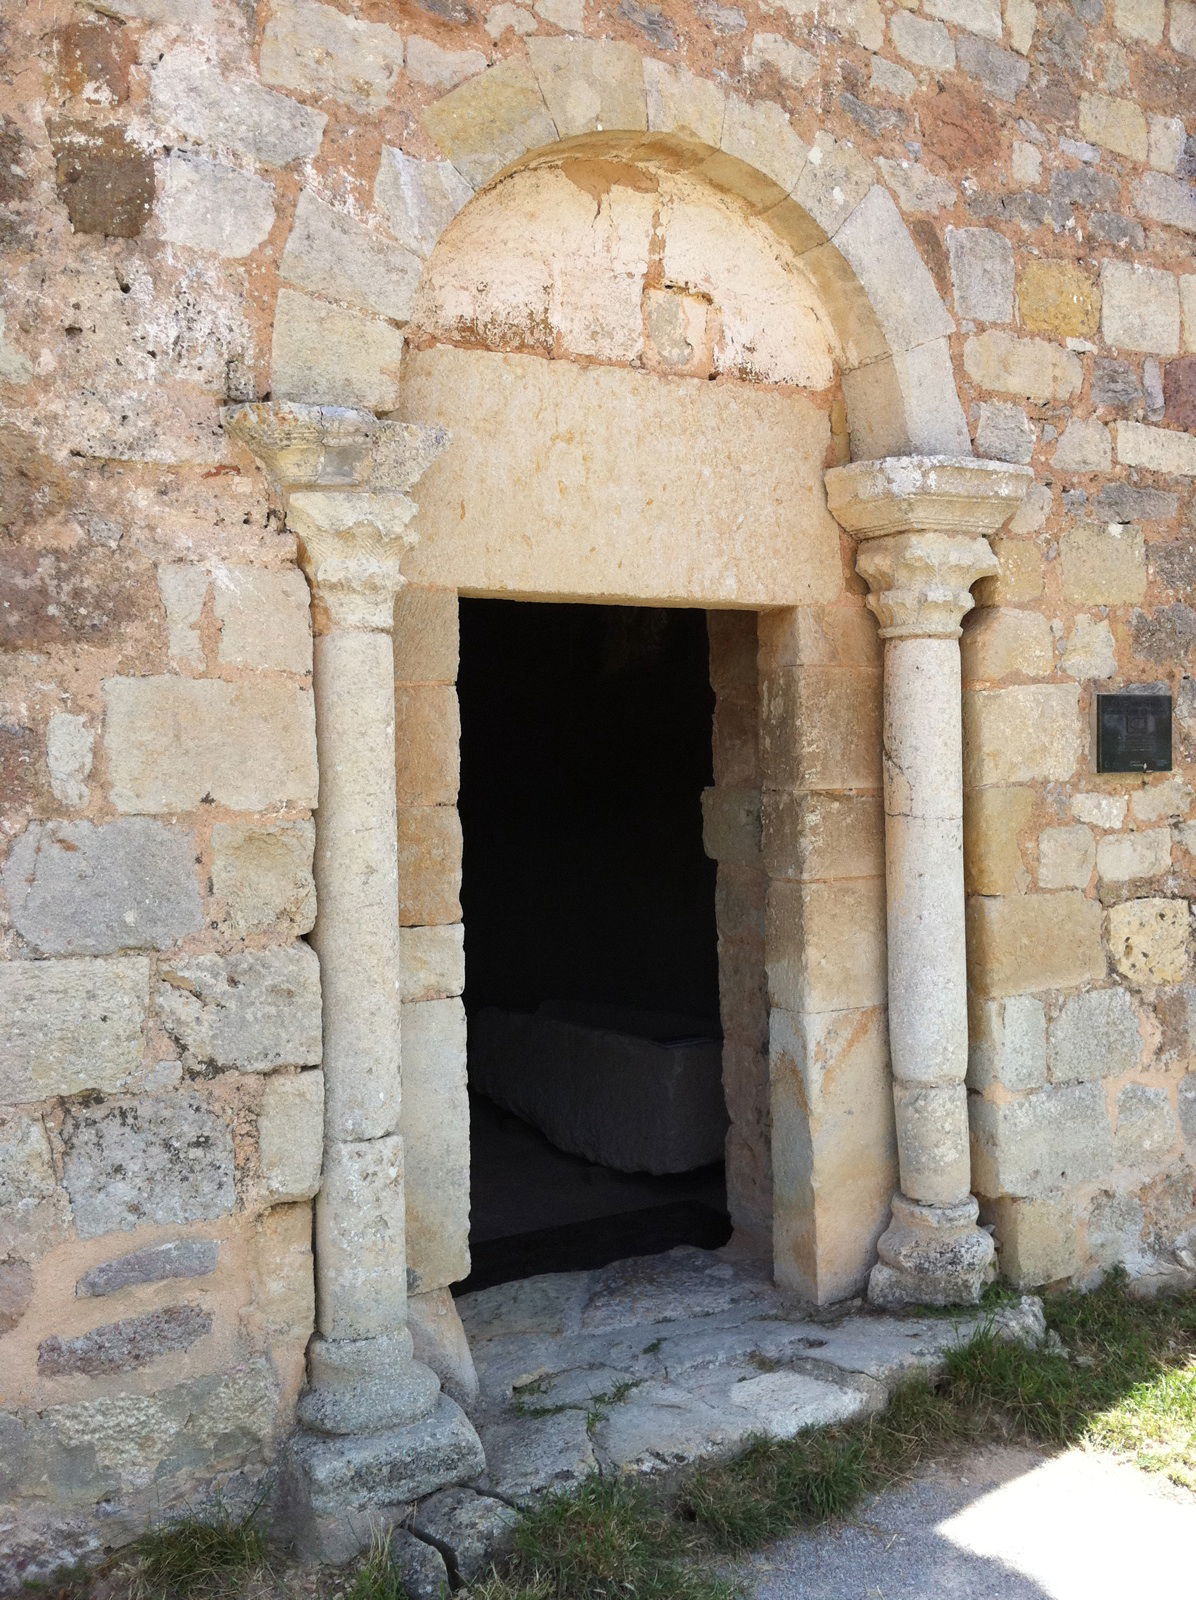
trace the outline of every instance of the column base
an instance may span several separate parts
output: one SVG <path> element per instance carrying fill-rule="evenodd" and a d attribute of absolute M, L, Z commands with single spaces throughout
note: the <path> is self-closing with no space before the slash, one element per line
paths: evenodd
<path fill-rule="evenodd" d="M 868 1299 L 883 1307 L 974 1305 L 995 1276 L 994 1245 L 990 1234 L 977 1226 L 978 1206 L 974 1196 L 956 1204 L 943 1206 L 918 1204 L 899 1194 L 893 1198 L 891 1224 L 878 1242 L 879 1261 L 869 1276 Z"/>
<path fill-rule="evenodd" d="M 433 1412 L 439 1393 L 439 1381 L 431 1368 L 413 1359 L 411 1334 L 406 1327 L 394 1332 L 363 1339 L 329 1340 L 317 1335 L 308 1347 L 308 1387 L 297 1402 L 300 1425 L 315 1433 L 338 1436 L 372 1433 L 422 1420 Z"/>
<path fill-rule="evenodd" d="M 352 1559 L 368 1547 L 376 1532 L 404 1520 L 412 1502 L 441 1488 L 472 1481 L 485 1470 L 482 1446 L 472 1425 L 455 1402 L 441 1394 L 430 1414 L 416 1422 L 379 1432 L 330 1437 L 300 1431 L 287 1446 L 279 1486 L 279 1517 L 301 1559 L 339 1564 Z"/>

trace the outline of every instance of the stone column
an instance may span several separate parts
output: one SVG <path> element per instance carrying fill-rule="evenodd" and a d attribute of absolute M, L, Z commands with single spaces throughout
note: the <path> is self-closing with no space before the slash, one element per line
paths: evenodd
<path fill-rule="evenodd" d="M 868 1283 L 871 1299 L 885 1305 L 975 1303 L 993 1274 L 993 1242 L 979 1224 L 972 1188 L 965 1074 L 968 1052 L 962 790 L 961 620 L 972 605 L 971 585 L 998 568 L 987 539 L 1015 512 L 1032 477 L 1026 468 L 979 460 L 914 457 L 855 463 L 826 473 L 829 507 L 845 529 L 861 538 L 857 568 L 870 587 L 869 606 L 879 620 L 884 647 L 884 771 L 888 961 L 888 1019 L 901 1186 Z"/>
<path fill-rule="evenodd" d="M 299 560 L 311 586 L 316 639 L 313 668 L 319 777 L 315 862 L 317 917 L 313 938 L 321 969 L 325 1095 L 324 1173 L 315 1213 L 317 1331 L 308 1350 L 308 1385 L 297 1407 L 303 1429 L 291 1451 L 288 1493 L 296 1535 L 309 1553 L 340 1559 L 370 1539 L 369 1512 L 385 1516 L 421 1494 L 477 1474 L 483 1463 L 476 1434 L 429 1367 L 414 1359 L 408 1325 L 400 1091 L 400 991 L 393 625 L 402 556 L 413 542 L 414 503 L 406 494 L 444 444 L 438 431 L 380 421 L 370 413 L 297 405 L 232 407 L 225 420 L 230 432 L 258 456 L 284 493 L 287 525 L 297 538 Z"/>

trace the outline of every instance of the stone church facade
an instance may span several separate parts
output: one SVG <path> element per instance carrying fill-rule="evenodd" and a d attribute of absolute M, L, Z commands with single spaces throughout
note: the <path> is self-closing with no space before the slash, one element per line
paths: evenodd
<path fill-rule="evenodd" d="M 45 0 L 4 15 L 0 398 L 4 524 L 0 1031 L 0 1541 L 11 1578 L 130 1538 L 163 1510 L 275 1481 L 309 1522 L 475 1479 L 485 1464 L 468 1412 L 470 1355 L 450 1290 L 469 1276 L 469 1149 L 457 689 L 458 596 L 691 608 L 708 612 L 714 779 L 700 799 L 716 897 L 730 1223 L 799 1302 L 974 1303 L 996 1270 L 1018 1287 L 1092 1282 L 1118 1264 L 1149 1285 L 1196 1275 L 1196 1046 L 1190 904 L 1196 885 L 1196 188 L 1196 5 L 1190 0 L 677 0 L 359 0 Z M 1097 770 L 1097 694 L 1170 695 L 1172 754 L 1150 770 Z"/>

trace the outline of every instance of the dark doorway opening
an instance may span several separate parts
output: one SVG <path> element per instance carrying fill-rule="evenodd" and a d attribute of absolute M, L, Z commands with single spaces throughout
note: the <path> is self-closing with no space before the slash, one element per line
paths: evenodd
<path fill-rule="evenodd" d="M 711 781 L 711 694 L 705 613 L 686 610 L 462 600 L 460 679 L 464 911 L 471 1115 L 471 1289 L 547 1271 L 576 1270 L 685 1243 L 714 1248 L 729 1237 L 722 1158 L 726 1114 L 721 1092 L 714 864 L 702 849 L 700 796 Z"/>

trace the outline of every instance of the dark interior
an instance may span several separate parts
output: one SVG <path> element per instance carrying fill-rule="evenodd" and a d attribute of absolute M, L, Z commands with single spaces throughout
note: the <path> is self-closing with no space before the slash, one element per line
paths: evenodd
<path fill-rule="evenodd" d="M 711 710 L 705 615 L 701 611 L 467 600 L 461 600 L 461 812 L 464 836 L 463 901 L 472 1080 L 482 1013 L 571 1012 L 586 1018 L 596 1007 L 678 1014 L 674 1032 L 718 1039 L 718 975 L 714 904 L 715 868 L 702 849 L 700 795 L 711 780 Z M 471 1084 L 471 1276 L 465 1290 L 545 1271 L 573 1270 L 687 1243 L 716 1246 L 729 1235 L 721 1162 L 666 1173 L 620 1170 L 559 1147 L 541 1130 Z M 512 1058 L 503 1066 L 518 1075 L 524 1067 Z"/>

